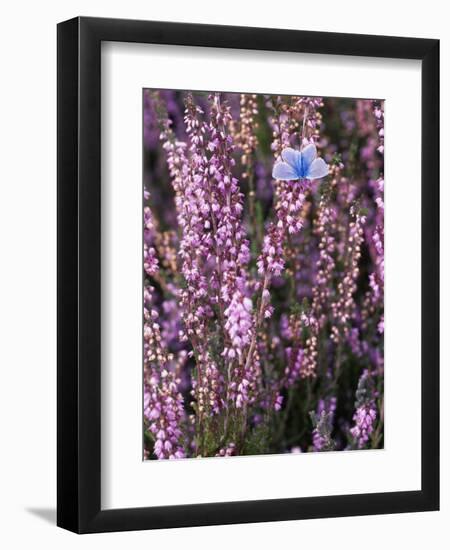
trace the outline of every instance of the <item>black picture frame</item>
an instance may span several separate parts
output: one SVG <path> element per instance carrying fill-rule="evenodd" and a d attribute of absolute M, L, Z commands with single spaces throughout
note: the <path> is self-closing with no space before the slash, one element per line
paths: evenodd
<path fill-rule="evenodd" d="M 57 525 L 75 532 L 84 533 L 255 522 L 438 510 L 439 506 L 439 40 L 425 39 L 160 22 L 77 17 L 58 25 L 58 108 L 57 140 L 58 144 L 58 282 L 57 469 Z M 100 180 L 101 155 L 100 140 L 101 115 L 100 54 L 102 41 L 128 42 L 393 58 L 422 60 L 422 268 L 421 446 L 421 491 L 414 491 L 216 503 L 105 510 L 101 510 L 101 370 L 100 365 L 101 343 Z"/>

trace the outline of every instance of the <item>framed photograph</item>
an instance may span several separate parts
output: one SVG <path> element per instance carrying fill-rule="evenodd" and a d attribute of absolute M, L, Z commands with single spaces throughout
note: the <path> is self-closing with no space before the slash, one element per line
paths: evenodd
<path fill-rule="evenodd" d="M 81 533 L 437 510 L 439 506 L 439 40 L 81 17 L 58 24 L 58 526 Z"/>

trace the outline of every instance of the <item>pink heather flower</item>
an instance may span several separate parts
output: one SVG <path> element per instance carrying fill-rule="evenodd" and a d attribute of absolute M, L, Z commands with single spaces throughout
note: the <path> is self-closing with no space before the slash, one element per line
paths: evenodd
<path fill-rule="evenodd" d="M 277 219 L 268 226 L 267 232 L 264 238 L 262 252 L 257 261 L 258 272 L 262 275 L 266 275 L 270 278 L 273 276 L 279 276 L 284 269 L 285 263 L 283 256 L 283 246 L 288 235 L 292 235 L 297 233 L 301 230 L 303 223 L 299 215 L 301 209 L 305 200 L 306 185 L 302 182 L 287 181 L 280 191 L 278 199 L 275 206 Z"/>
<path fill-rule="evenodd" d="M 278 394 L 275 399 L 274 404 L 274 410 L 276 411 L 280 411 L 282 407 L 283 400 L 283 396 L 282 396 Z"/>
<path fill-rule="evenodd" d="M 360 271 L 359 266 L 361 255 L 361 249 L 364 238 L 364 232 L 363 228 L 366 222 L 366 216 L 359 211 L 353 204 L 350 210 L 350 221 L 347 242 L 348 252 L 346 256 L 347 259 L 344 272 L 337 288 L 337 299 L 335 299 L 331 306 L 333 319 L 333 324 L 331 336 L 332 340 L 337 344 L 345 340 L 350 336 L 351 328 L 350 324 L 355 312 L 356 306 L 354 297 L 357 287 L 357 281 Z"/>
<path fill-rule="evenodd" d="M 350 430 L 350 432 L 355 440 L 357 445 L 360 449 L 364 447 L 368 441 L 370 436 L 373 431 L 377 415 L 376 409 L 373 403 L 372 404 L 368 404 L 358 407 L 353 417 L 355 424 Z"/>
<path fill-rule="evenodd" d="M 218 453 L 216 453 L 215 457 L 227 457 L 234 456 L 236 453 L 236 447 L 235 443 L 231 442 L 225 447 L 220 449 Z"/>
<path fill-rule="evenodd" d="M 224 348 L 223 355 L 233 358 L 242 356 L 243 350 L 250 344 L 252 335 L 253 323 L 253 318 L 252 313 L 253 307 L 252 302 L 249 297 L 245 297 L 238 291 L 236 291 L 229 305 L 224 312 L 226 318 L 225 327 L 229 337 L 230 343 L 230 348 Z"/>
<path fill-rule="evenodd" d="M 144 370 L 145 378 L 144 401 L 144 415 L 148 422 L 148 429 L 155 439 L 153 451 L 157 458 L 181 458 L 185 456 L 183 440 L 183 434 L 181 427 L 185 415 L 184 411 L 183 398 L 179 390 L 180 379 L 175 374 L 172 355 L 168 353 L 165 343 L 161 336 L 160 326 L 158 322 L 158 314 L 152 305 L 154 289 L 148 284 L 144 290 Z"/>
<path fill-rule="evenodd" d="M 292 328 L 289 322 L 289 316 L 285 313 L 283 313 L 280 318 L 280 327 L 279 325 L 280 336 L 285 340 L 290 341 L 293 337 L 293 333 Z"/>
<path fill-rule="evenodd" d="M 183 399 L 181 395 L 178 391 L 176 379 L 173 374 L 165 370 L 159 375 L 156 368 L 154 368 L 149 383 L 145 388 L 144 397 L 144 414 L 149 422 L 149 429 L 155 438 L 154 448 L 154 452 L 158 459 L 170 458 L 185 458 L 185 452 L 183 444 L 183 434 L 180 428 L 180 423 L 184 416 Z"/>
<path fill-rule="evenodd" d="M 377 409 L 375 403 L 375 393 L 373 379 L 371 374 L 368 370 L 364 370 L 359 380 L 356 392 L 355 411 L 353 416 L 354 426 L 350 429 L 350 433 L 353 439 L 355 446 L 360 449 L 364 448 L 368 442 L 371 435 L 374 430 L 377 417 Z"/>
<path fill-rule="evenodd" d="M 373 101 L 373 112 L 375 117 L 379 143 L 377 150 L 380 154 L 384 154 L 384 102 Z"/>
<path fill-rule="evenodd" d="M 328 398 L 319 400 L 316 413 L 312 412 L 310 414 L 314 428 L 312 433 L 313 447 L 315 451 L 326 451 L 335 449 L 335 443 L 331 436 L 333 429 L 334 416 L 336 409 L 337 400 L 335 396 Z"/>
<path fill-rule="evenodd" d="M 144 209 L 144 269 L 147 274 L 151 276 L 155 275 L 159 267 L 155 249 L 153 245 L 155 240 L 156 231 L 153 216 L 150 209 L 147 205 Z M 149 194 L 144 189 L 144 193 L 149 199 Z"/>
<path fill-rule="evenodd" d="M 279 276 L 284 269 L 283 245 L 288 236 L 296 235 L 302 228 L 303 223 L 299 214 L 304 203 L 306 193 L 310 187 L 310 180 L 323 177 L 328 174 L 328 167 L 323 159 L 316 158 L 317 153 L 313 138 L 308 142 L 305 129 L 309 128 L 312 137 L 318 124 L 317 109 L 322 103 L 321 98 L 299 98 L 289 108 L 292 112 L 292 118 L 287 117 L 285 106 L 280 104 L 271 106 L 278 115 L 269 121 L 273 127 L 275 139 L 272 145 L 277 161 L 273 168 L 272 177 L 279 182 L 276 188 L 277 194 L 275 204 L 276 220 L 269 224 L 263 243 L 263 249 L 257 261 L 257 265 L 259 273 L 268 277 L 269 283 L 272 276 Z M 303 117 L 303 126 L 302 133 L 306 146 L 300 151 L 293 150 L 289 144 L 292 133 L 299 129 L 298 116 Z"/>
<path fill-rule="evenodd" d="M 319 256 L 315 264 L 316 271 L 314 284 L 312 290 L 312 301 L 311 310 L 318 323 L 318 328 L 322 328 L 326 324 L 329 312 L 328 309 L 334 294 L 334 282 L 336 245 L 335 235 L 337 215 L 336 208 L 332 207 L 330 203 L 330 198 L 328 193 L 324 193 L 321 197 L 318 207 L 317 216 L 314 223 L 314 231 L 319 241 L 318 246 L 319 252 Z M 338 169 L 334 168 L 334 172 L 337 173 Z"/>
<path fill-rule="evenodd" d="M 323 111 L 330 117 L 322 127 L 321 98 L 273 96 L 263 99 L 269 108 L 273 158 L 269 159 L 257 140 L 266 128 L 260 121 L 266 112 L 260 98 L 222 93 L 206 94 L 151 92 L 147 96 L 151 104 L 151 136 L 145 139 L 152 171 L 147 181 L 162 184 L 160 189 L 144 190 L 144 413 L 146 458 L 173 459 L 191 456 L 235 456 L 257 448 L 271 453 L 279 443 L 281 452 L 324 451 L 336 449 L 377 447 L 380 417 L 377 389 L 383 374 L 384 292 L 384 103 L 361 100 Z M 354 373 L 357 363 L 371 367 L 360 376 L 353 411 L 342 405 L 337 412 L 335 395 L 344 396 L 355 387 Z M 309 429 L 295 417 L 312 409 Z M 166 205 L 176 204 L 172 217 L 164 212 L 158 225 L 159 210 Z M 157 125 L 161 144 L 155 143 Z M 180 98 L 184 98 L 185 109 L 183 117 Z M 337 139 L 335 129 L 342 123 Z M 169 194 L 162 190 L 169 183 Z"/>
<path fill-rule="evenodd" d="M 285 382 L 284 383 L 285 387 L 289 388 L 295 385 L 296 382 L 300 379 L 302 370 L 303 353 L 303 349 L 299 348 L 294 351 L 291 347 L 287 347 L 285 351 L 286 355 L 287 364 L 284 371 Z"/>

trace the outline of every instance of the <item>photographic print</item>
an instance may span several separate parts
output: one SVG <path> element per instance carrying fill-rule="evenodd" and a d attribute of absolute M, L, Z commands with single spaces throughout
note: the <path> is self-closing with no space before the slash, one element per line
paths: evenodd
<path fill-rule="evenodd" d="M 384 440 L 384 100 L 367 99 L 143 89 L 143 455 L 145 460 L 382 449 Z"/>

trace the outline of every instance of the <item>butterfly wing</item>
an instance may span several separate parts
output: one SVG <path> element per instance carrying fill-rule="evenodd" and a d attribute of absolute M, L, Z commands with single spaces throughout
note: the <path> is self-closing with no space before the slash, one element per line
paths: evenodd
<path fill-rule="evenodd" d="M 295 169 L 289 164 L 286 162 L 282 161 L 276 163 L 273 168 L 272 177 L 279 180 L 295 180 L 300 179 Z"/>
<path fill-rule="evenodd" d="M 282 160 L 293 167 L 295 169 L 298 163 L 300 155 L 300 152 L 288 147 L 289 148 L 284 148 L 281 153 Z"/>
<path fill-rule="evenodd" d="M 325 161 L 321 158 L 316 158 L 309 167 L 308 172 L 307 170 L 306 178 L 310 180 L 323 178 L 328 175 L 328 170 L 329 170 L 328 166 Z"/>
<path fill-rule="evenodd" d="M 302 149 L 301 153 L 302 159 L 302 164 L 303 170 L 307 173 L 310 167 L 316 158 L 317 152 L 316 153 L 316 148 L 314 144 L 310 144 L 308 145 Z"/>

